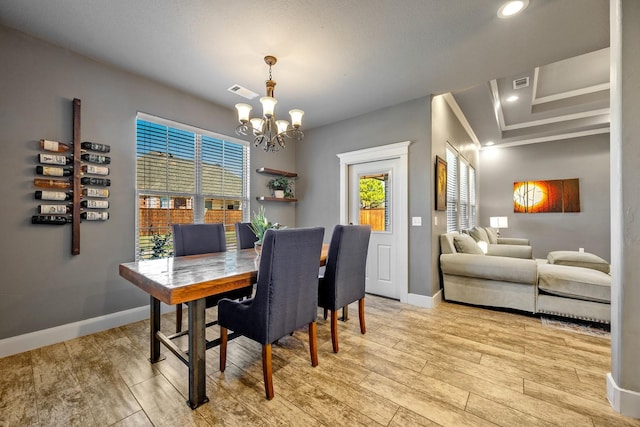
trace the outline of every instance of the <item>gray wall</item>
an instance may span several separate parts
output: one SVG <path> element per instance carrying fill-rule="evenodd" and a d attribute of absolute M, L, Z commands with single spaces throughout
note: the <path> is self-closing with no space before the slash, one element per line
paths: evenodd
<path fill-rule="evenodd" d="M 135 176 L 135 117 L 139 111 L 234 136 L 235 112 L 173 89 L 88 59 L 0 26 L 0 51 L 3 57 L 0 72 L 0 139 L 3 145 L 0 167 L 3 235 L 0 262 L 0 312 L 3 320 L 0 324 L 0 339 L 149 304 L 148 296 L 118 276 L 118 264 L 134 260 Z M 36 226 L 30 224 L 30 218 L 36 211 L 33 182 L 39 138 L 70 141 L 72 136 L 72 101 L 74 97 L 82 100 L 82 138 L 112 145 L 110 220 L 105 223 L 84 222 L 81 226 L 81 254 L 71 256 L 71 226 Z M 276 156 L 252 149 L 252 169 L 263 166 L 295 170 L 295 145 Z M 295 206 L 287 204 L 269 204 L 267 213 L 272 219 L 295 227 Z M 251 194 L 265 194 L 264 182 L 268 178 L 253 173 Z M 251 209 L 258 209 L 255 200 Z"/>
<path fill-rule="evenodd" d="M 304 175 L 299 178 L 297 184 L 300 194 L 296 217 L 299 226 L 325 226 L 325 241 L 330 238 L 332 229 L 339 222 L 339 160 L 336 154 L 404 141 L 412 141 L 409 150 L 409 216 L 422 216 L 423 227 L 409 227 L 409 293 L 431 296 L 431 265 L 423 261 L 430 257 L 431 230 L 429 224 L 431 208 L 432 168 L 430 164 L 430 98 L 421 98 L 306 132 L 305 141 L 298 143 L 296 163 L 300 171 L 304 171 Z"/>
<path fill-rule="evenodd" d="M 545 258 L 548 252 L 554 250 L 577 250 L 581 247 L 609 261 L 611 257 L 610 244 L 609 133 L 559 141 L 481 151 L 481 172 L 479 176 L 479 224 L 488 225 L 490 216 L 508 216 L 509 228 L 501 230 L 501 235 L 507 237 L 525 237 L 530 238 L 535 258 Z M 579 178 L 581 213 L 546 213 L 526 214 L 513 212 L 513 183 L 519 181 L 556 179 Z"/>
<path fill-rule="evenodd" d="M 432 169 L 434 167 L 437 155 L 446 161 L 446 150 L 447 142 L 456 149 L 476 170 L 476 178 L 479 174 L 479 150 L 466 131 L 443 96 L 435 96 L 432 100 Z M 439 260 L 440 250 L 439 235 L 447 232 L 447 218 L 446 211 L 435 211 L 435 196 L 433 196 L 431 203 L 433 213 L 431 246 L 432 282 L 431 290 L 433 295 L 442 285 L 439 268 Z M 435 170 L 431 175 L 435 177 Z M 435 220 L 437 217 L 437 225 Z"/>

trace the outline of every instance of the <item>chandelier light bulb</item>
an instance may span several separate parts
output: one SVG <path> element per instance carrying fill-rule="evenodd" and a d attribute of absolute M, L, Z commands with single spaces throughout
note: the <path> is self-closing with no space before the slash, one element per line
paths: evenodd
<path fill-rule="evenodd" d="M 293 109 L 289 111 L 289 113 L 291 117 L 292 126 L 297 129 L 301 126 L 302 118 L 303 114 L 304 116 L 304 111 L 299 109 Z"/>
<path fill-rule="evenodd" d="M 262 105 L 263 109 L 263 116 L 266 118 L 270 118 L 274 115 L 275 107 L 276 103 L 277 105 L 277 100 L 272 97 L 266 96 L 260 98 L 260 101 Z"/>
<path fill-rule="evenodd" d="M 248 104 L 243 103 L 239 103 L 235 105 L 235 106 L 238 112 L 238 119 L 240 123 L 245 124 L 249 121 L 250 111 L 252 110 L 252 106 Z"/>

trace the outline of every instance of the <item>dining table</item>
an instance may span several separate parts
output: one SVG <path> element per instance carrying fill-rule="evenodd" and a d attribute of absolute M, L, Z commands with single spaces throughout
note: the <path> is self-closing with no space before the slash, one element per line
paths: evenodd
<path fill-rule="evenodd" d="M 219 339 L 207 341 L 205 335 L 207 324 L 205 320 L 206 297 L 256 284 L 261 255 L 254 248 L 241 250 L 231 250 L 214 253 L 138 261 L 119 264 L 119 275 L 150 295 L 150 362 L 155 363 L 164 359 L 160 351 L 161 343 L 189 367 L 189 393 L 187 404 L 193 409 L 209 401 L 206 395 L 206 377 L 205 350 L 219 345 Z M 184 332 L 168 335 L 161 332 L 160 302 L 170 305 L 174 305 L 186 303 L 188 307 L 188 329 Z M 173 342 L 174 338 L 188 334 L 188 348 L 185 352 Z M 329 244 L 323 244 L 319 266 L 323 266 L 326 262 Z M 231 340 L 236 335 L 232 334 L 228 336 Z"/>

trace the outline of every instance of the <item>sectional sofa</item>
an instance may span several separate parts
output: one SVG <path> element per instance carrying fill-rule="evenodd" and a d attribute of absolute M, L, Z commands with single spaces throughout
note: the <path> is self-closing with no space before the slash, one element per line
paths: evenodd
<path fill-rule="evenodd" d="M 454 232 L 440 235 L 441 254 L 440 262 L 445 300 L 489 307 L 509 308 L 534 313 L 543 313 L 605 323 L 610 323 L 610 292 L 611 280 L 608 263 L 595 255 L 568 251 L 551 252 L 546 259 L 541 260 L 528 257 L 511 257 L 486 253 L 471 246 L 475 241 L 470 235 Z"/>

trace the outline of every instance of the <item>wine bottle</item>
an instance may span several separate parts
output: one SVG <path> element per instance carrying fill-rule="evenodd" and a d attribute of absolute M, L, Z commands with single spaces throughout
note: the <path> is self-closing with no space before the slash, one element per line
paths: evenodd
<path fill-rule="evenodd" d="M 31 224 L 44 224 L 61 225 L 69 223 L 72 221 L 71 217 L 67 217 L 58 215 L 33 215 L 31 219 Z"/>
<path fill-rule="evenodd" d="M 84 208 L 91 209 L 108 209 L 109 207 L 109 202 L 105 200 L 82 200 L 80 205 Z"/>
<path fill-rule="evenodd" d="M 105 189 L 91 188 L 86 188 L 82 189 L 82 195 L 88 197 L 94 197 L 105 198 L 109 197 L 109 190 Z"/>
<path fill-rule="evenodd" d="M 66 176 L 72 176 L 73 170 L 68 168 L 56 167 L 40 166 L 36 166 L 36 173 L 41 175 L 50 176 L 59 176 L 57 177 Z"/>
<path fill-rule="evenodd" d="M 107 156 L 101 156 L 103 155 L 84 153 L 86 154 L 81 154 L 81 159 L 88 162 L 100 164 L 110 164 L 111 160 L 111 158 Z"/>
<path fill-rule="evenodd" d="M 109 175 L 109 171 L 110 172 L 108 167 L 92 165 L 82 165 L 81 169 L 83 173 L 99 175 Z"/>
<path fill-rule="evenodd" d="M 110 146 L 106 144 L 95 143 L 93 142 L 86 141 L 81 143 L 81 147 L 82 149 L 94 151 L 106 153 L 110 152 Z"/>
<path fill-rule="evenodd" d="M 43 164 L 47 164 L 62 165 L 62 166 L 71 164 L 73 162 L 73 158 L 70 155 L 69 157 L 61 155 L 55 155 L 42 153 L 38 155 L 38 161 Z"/>
<path fill-rule="evenodd" d="M 71 146 L 67 144 L 56 141 L 41 139 L 40 142 L 40 148 L 47 151 L 58 152 L 64 152 L 70 150 Z"/>
<path fill-rule="evenodd" d="M 105 186 L 109 186 L 111 185 L 111 181 L 112 180 L 103 178 L 87 177 L 82 177 L 81 180 L 81 184 L 84 185 Z"/>
<path fill-rule="evenodd" d="M 72 192 L 47 191 L 42 191 L 38 190 L 39 191 L 35 191 L 35 199 L 44 200 L 54 200 L 61 201 L 72 200 L 73 196 Z"/>
<path fill-rule="evenodd" d="M 109 213 L 105 211 L 99 212 L 91 211 L 81 212 L 81 218 L 87 220 L 93 221 L 100 220 L 108 220 L 109 218 Z"/>
<path fill-rule="evenodd" d="M 34 178 L 34 186 L 42 188 L 51 188 L 66 189 L 72 187 L 72 182 L 69 180 L 56 180 L 52 179 Z"/>
<path fill-rule="evenodd" d="M 62 215 L 71 213 L 72 209 L 70 205 L 54 204 L 42 204 L 38 206 L 38 213 L 43 214 Z"/>

